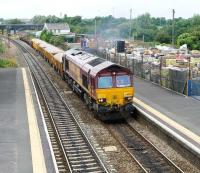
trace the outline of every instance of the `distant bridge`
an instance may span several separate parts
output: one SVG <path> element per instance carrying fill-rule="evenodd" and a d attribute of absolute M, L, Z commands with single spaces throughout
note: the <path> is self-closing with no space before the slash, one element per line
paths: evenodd
<path fill-rule="evenodd" d="M 4 30 L 8 30 L 6 31 L 9 32 L 12 30 L 13 30 L 15 34 L 17 32 L 15 31 L 28 30 L 42 30 L 44 25 L 40 24 L 0 24 L 0 29 L 2 32 L 3 34 Z"/>

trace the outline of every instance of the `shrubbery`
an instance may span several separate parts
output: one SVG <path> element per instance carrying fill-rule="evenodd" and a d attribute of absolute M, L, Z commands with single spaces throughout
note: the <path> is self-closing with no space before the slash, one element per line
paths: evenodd
<path fill-rule="evenodd" d="M 12 67 L 16 67 L 17 65 L 15 64 L 17 63 L 11 60 L 4 59 L 0 59 L 0 68 Z"/>
<path fill-rule="evenodd" d="M 64 36 L 55 36 L 51 33 L 53 32 L 49 32 L 45 30 L 43 31 L 42 32 L 40 36 L 40 40 L 41 39 L 54 45 L 57 46 L 64 44 L 65 41 Z"/>
<path fill-rule="evenodd" d="M 177 40 L 177 44 L 180 46 L 184 44 L 188 44 L 187 45 L 189 49 L 193 49 L 194 51 L 194 49 L 198 50 L 196 49 L 200 50 L 200 33 L 199 31 L 195 31 L 195 32 L 188 33 L 184 33 L 179 36 Z"/>

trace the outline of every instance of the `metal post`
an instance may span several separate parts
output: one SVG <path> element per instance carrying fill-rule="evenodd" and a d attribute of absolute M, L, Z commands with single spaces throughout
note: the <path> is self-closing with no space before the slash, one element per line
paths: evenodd
<path fill-rule="evenodd" d="M 132 59 L 132 66 L 133 76 L 134 74 L 134 59 Z"/>
<path fill-rule="evenodd" d="M 150 62 L 150 81 L 152 81 L 152 71 L 151 73 L 152 67 L 152 62 Z"/>
<path fill-rule="evenodd" d="M 9 32 L 7 36 L 8 42 L 8 48 L 10 48 L 10 34 Z"/>
<path fill-rule="evenodd" d="M 189 67 L 189 80 L 191 80 L 191 67 L 190 63 L 191 61 L 191 57 L 189 57 L 189 62 L 188 60 L 189 64 L 188 63 Z"/>
<path fill-rule="evenodd" d="M 173 8 L 172 13 L 172 21 L 173 19 L 172 24 L 172 43 L 173 47 L 175 43 L 174 39 L 175 27 L 175 19 L 174 21 L 175 14 L 175 10 Z"/>
<path fill-rule="evenodd" d="M 97 26 L 95 25 L 97 25 L 96 21 L 97 22 L 95 17 L 95 22 L 94 31 L 94 35 L 95 39 L 94 37 L 96 44 L 96 49 L 98 49 L 98 45 L 97 34 Z"/>
<path fill-rule="evenodd" d="M 160 84 L 162 87 L 162 55 L 160 58 Z"/>
<path fill-rule="evenodd" d="M 127 60 L 126 47 L 125 50 L 125 67 L 128 67 Z"/>
<path fill-rule="evenodd" d="M 115 46 L 115 50 L 114 55 L 114 60 L 113 60 L 115 64 L 116 54 L 116 50 L 117 52 L 116 48 L 116 44 Z"/>
<path fill-rule="evenodd" d="M 142 67 L 141 71 L 142 71 L 141 77 L 144 78 L 143 69 L 143 51 L 141 55 L 142 61 Z"/>

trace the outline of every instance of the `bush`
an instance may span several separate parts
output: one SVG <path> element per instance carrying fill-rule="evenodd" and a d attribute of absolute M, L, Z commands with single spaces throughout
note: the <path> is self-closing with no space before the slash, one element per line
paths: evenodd
<path fill-rule="evenodd" d="M 196 32 L 191 32 L 193 33 L 184 33 L 179 36 L 177 40 L 177 44 L 180 46 L 184 44 L 188 44 L 187 45 L 190 50 L 195 49 L 196 49 L 200 50 L 200 36 L 199 38 L 200 33 Z"/>
<path fill-rule="evenodd" d="M 47 32 L 49 31 L 46 30 L 42 31 L 42 32 L 40 36 L 40 39 L 45 40 L 43 41 L 49 42 L 52 36 L 53 36 L 52 32 Z"/>
<path fill-rule="evenodd" d="M 49 41 L 49 43 L 50 43 L 56 46 L 61 45 L 65 42 L 64 37 L 62 36 L 52 36 Z"/>
<path fill-rule="evenodd" d="M 13 61 L 4 59 L 0 59 L 0 68 L 12 67 L 16 67 L 17 66 L 15 62 Z"/>

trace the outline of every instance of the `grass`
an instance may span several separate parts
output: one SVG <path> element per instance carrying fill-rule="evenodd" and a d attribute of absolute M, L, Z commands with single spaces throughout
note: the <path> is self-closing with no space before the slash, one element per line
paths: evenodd
<path fill-rule="evenodd" d="M 15 61 L 6 59 L 0 59 L 0 68 L 14 67 L 16 67 L 17 66 Z"/>

